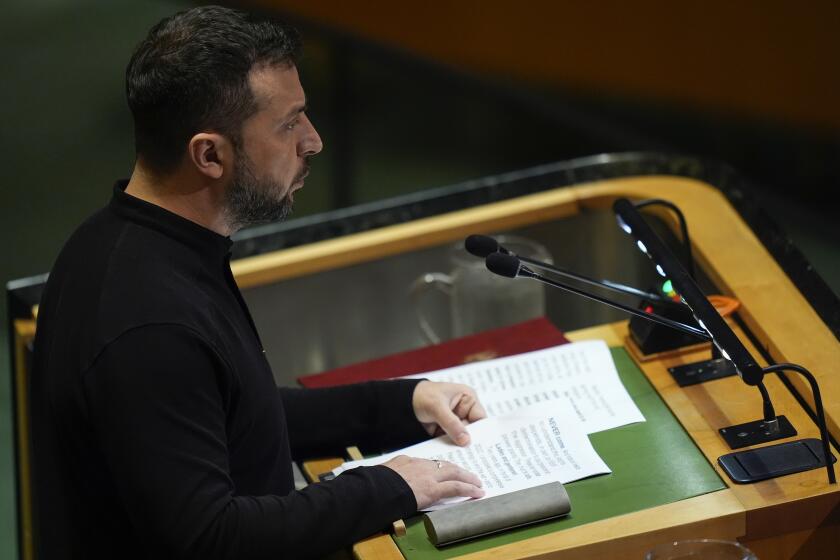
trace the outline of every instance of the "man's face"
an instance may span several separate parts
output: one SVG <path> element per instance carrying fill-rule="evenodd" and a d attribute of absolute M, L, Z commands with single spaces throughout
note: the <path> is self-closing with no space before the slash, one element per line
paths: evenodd
<path fill-rule="evenodd" d="M 251 71 L 249 80 L 258 110 L 242 124 L 241 146 L 237 148 L 234 164 L 234 174 L 226 195 L 226 209 L 230 223 L 236 229 L 283 218 L 291 211 L 294 192 L 302 187 L 309 169 L 308 158 L 322 150 L 321 139 L 305 113 L 306 99 L 295 66 L 262 66 Z"/>

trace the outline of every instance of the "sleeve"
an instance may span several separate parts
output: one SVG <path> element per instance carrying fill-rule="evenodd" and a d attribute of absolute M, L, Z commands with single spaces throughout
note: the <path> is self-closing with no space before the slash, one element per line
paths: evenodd
<path fill-rule="evenodd" d="M 126 333 L 109 345 L 83 377 L 90 421 L 118 496 L 139 539 L 158 557 L 213 559 L 217 558 L 264 559 L 317 557 L 357 541 L 416 511 L 416 503 L 411 489 L 399 475 L 387 467 L 357 469 L 333 480 L 282 496 L 272 495 L 250 496 L 237 495 L 230 475 L 226 430 L 228 369 L 208 344 L 190 330 L 177 326 L 148 326 Z"/>
<path fill-rule="evenodd" d="M 335 387 L 315 389 L 279 388 L 288 423 L 292 453 L 295 460 L 328 455 L 342 455 L 347 445 L 358 445 L 363 452 L 384 452 L 420 441 L 430 437 L 417 420 L 413 410 L 412 396 L 419 379 L 378 381 Z"/>

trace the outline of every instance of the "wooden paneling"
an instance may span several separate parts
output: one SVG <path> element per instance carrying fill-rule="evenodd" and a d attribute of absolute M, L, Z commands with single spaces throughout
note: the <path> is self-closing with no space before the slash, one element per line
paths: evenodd
<path fill-rule="evenodd" d="M 840 3 L 822 0 L 796 4 L 780 1 L 747 0 L 736 2 L 673 3 L 664 0 L 587 2 L 537 0 L 521 4 L 480 0 L 408 2 L 369 0 L 362 4 L 328 0 L 313 2 L 302 0 L 258 0 L 245 3 L 285 12 L 450 66 L 482 75 L 546 86 L 558 86 L 597 95 L 623 95 L 628 97 L 821 126 L 840 127 L 840 73 L 835 71 L 840 48 L 835 31 L 840 23 Z"/>
<path fill-rule="evenodd" d="M 32 560 L 34 556 L 32 503 L 32 477 L 30 437 L 31 431 L 29 406 L 27 361 L 26 357 L 28 345 L 34 340 L 36 323 L 35 319 L 19 319 L 14 321 L 15 373 L 15 405 L 16 410 L 17 446 L 16 450 L 18 479 L 18 502 L 20 526 L 20 551 L 22 560 Z"/>

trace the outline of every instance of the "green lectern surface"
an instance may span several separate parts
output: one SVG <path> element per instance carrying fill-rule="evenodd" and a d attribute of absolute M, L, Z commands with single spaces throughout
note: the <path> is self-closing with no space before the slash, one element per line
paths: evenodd
<path fill-rule="evenodd" d="M 611 352 L 621 379 L 647 421 L 592 434 L 589 439 L 613 473 L 565 484 L 571 503 L 571 514 L 564 518 L 514 530 L 438 549 L 430 543 L 419 515 L 407 521 L 407 535 L 394 539 L 407 560 L 433 560 L 450 558 L 562 530 L 595 521 L 685 499 L 726 488 L 723 482 L 623 348 L 612 348 Z"/>

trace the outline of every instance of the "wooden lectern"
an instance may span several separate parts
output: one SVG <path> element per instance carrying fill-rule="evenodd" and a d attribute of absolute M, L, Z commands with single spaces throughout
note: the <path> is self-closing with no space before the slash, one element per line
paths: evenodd
<path fill-rule="evenodd" d="M 584 214 L 607 210 L 614 198 L 666 198 L 679 206 L 687 218 L 697 265 L 720 293 L 741 301 L 737 322 L 731 324 L 753 355 L 769 361 L 801 363 L 814 373 L 820 383 L 830 434 L 840 438 L 840 350 L 835 326 L 821 316 L 820 302 L 791 280 L 789 264 L 775 258 L 721 191 L 705 181 L 668 172 L 668 166 L 636 166 L 622 177 L 614 173 L 592 174 L 593 164 L 573 163 L 554 175 L 558 188 L 537 187 L 522 196 L 511 196 L 428 215 L 340 236 L 240 258 L 233 262 L 234 275 L 244 292 L 258 297 L 261 290 L 323 273 L 363 266 L 409 253 L 445 246 L 474 233 L 490 234 L 560 222 Z M 828 485 L 824 468 L 745 485 L 734 484 L 717 465 L 717 458 L 731 451 L 717 429 L 761 418 L 761 401 L 758 391 L 734 376 L 684 388 L 677 386 L 667 368 L 709 358 L 708 346 L 644 357 L 628 342 L 627 321 L 610 322 L 572 330 L 562 327 L 570 340 L 605 339 L 611 346 L 624 348 L 723 482 L 721 490 L 505 544 L 477 548 L 463 554 L 446 548 L 430 553 L 404 553 L 389 533 L 375 536 L 354 545 L 353 554 L 359 560 L 416 558 L 509 559 L 638 559 L 657 543 L 690 538 L 737 539 L 764 560 L 796 558 L 827 558 L 840 556 L 840 485 Z M 27 411 L 26 406 L 27 347 L 35 331 L 32 317 L 14 317 L 18 451 L 22 548 L 30 551 Z M 809 412 L 813 409 L 810 390 L 802 378 L 767 375 L 766 384 L 778 414 L 786 414 L 798 432 L 797 438 L 820 437 Z M 304 470 L 312 477 L 338 464 L 342 459 L 326 459 L 307 463 Z M 352 359 L 380 357 L 393 349 L 373 348 Z M 568 237 L 562 243 L 596 247 L 596 240 Z M 663 224 L 678 232 L 674 217 L 662 213 Z M 528 186 L 528 176 L 516 180 Z"/>

